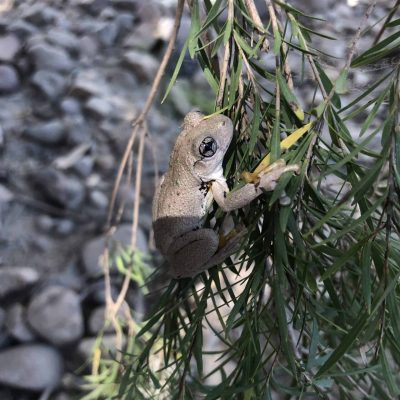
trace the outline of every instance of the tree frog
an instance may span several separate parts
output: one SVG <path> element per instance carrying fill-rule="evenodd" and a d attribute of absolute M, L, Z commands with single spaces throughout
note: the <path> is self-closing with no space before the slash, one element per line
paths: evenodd
<path fill-rule="evenodd" d="M 169 265 L 169 274 L 174 278 L 192 277 L 222 262 L 237 251 L 246 232 L 243 228 L 223 241 L 213 229 L 203 227 L 204 220 L 214 200 L 223 211 L 227 212 L 244 207 L 265 191 L 273 191 L 281 175 L 287 171 L 299 172 L 299 165 L 285 165 L 284 160 L 278 160 L 266 170 L 260 173 L 258 182 L 246 184 L 237 190 L 230 192 L 223 173 L 222 163 L 233 136 L 233 122 L 225 115 L 218 115 L 207 118 L 199 112 L 190 112 L 184 119 L 182 132 L 178 136 L 170 157 L 169 169 L 161 179 L 155 194 L 153 204 L 153 224 L 155 245 L 166 258 Z"/>

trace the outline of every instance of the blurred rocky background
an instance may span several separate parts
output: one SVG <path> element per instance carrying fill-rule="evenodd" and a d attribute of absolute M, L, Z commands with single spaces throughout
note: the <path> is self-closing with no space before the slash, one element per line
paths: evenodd
<path fill-rule="evenodd" d="M 165 44 L 172 29 L 175 5 L 174 0 L 0 0 L 0 400 L 67 399 L 78 397 L 83 375 L 88 372 L 86 361 L 104 321 L 105 298 L 102 271 L 98 263 L 105 241 L 104 232 L 109 202 L 119 162 L 131 132 L 131 122 L 145 101 L 151 81 L 157 70 Z M 184 61 L 182 73 L 165 105 L 157 104 L 150 114 L 149 123 L 150 136 L 146 141 L 138 248 L 148 254 L 151 223 L 151 203 L 154 189 L 155 161 L 161 173 L 166 169 L 170 150 L 184 114 L 195 106 L 209 112 L 214 100 L 195 62 L 188 58 Z M 332 56 L 322 61 L 332 79 L 344 61 L 350 41 L 365 10 L 365 4 L 354 1 L 316 0 L 307 2 L 295 1 L 301 9 L 325 18 L 327 22 L 311 21 L 316 29 L 340 39 L 334 42 L 317 40 L 314 45 Z M 126 198 L 126 206 L 115 239 L 128 245 L 135 188 L 124 185 L 119 191 L 118 200 Z M 384 73 L 384 67 L 361 71 L 351 77 L 353 85 L 348 100 L 357 95 L 357 86 L 362 88 Z M 306 79 L 298 88 L 306 108 L 313 98 L 312 81 Z M 386 0 L 379 2 L 371 19 L 370 25 L 384 17 L 392 3 Z M 175 56 L 177 57 L 190 27 L 190 19 L 185 15 Z M 133 285 L 126 299 L 131 307 L 139 307 L 140 297 Z M 359 49 L 367 48 L 380 28 L 376 26 L 361 40 Z M 116 273 L 112 275 L 112 289 L 118 292 L 122 278 Z M 294 59 L 293 72 L 300 71 L 301 60 Z"/>

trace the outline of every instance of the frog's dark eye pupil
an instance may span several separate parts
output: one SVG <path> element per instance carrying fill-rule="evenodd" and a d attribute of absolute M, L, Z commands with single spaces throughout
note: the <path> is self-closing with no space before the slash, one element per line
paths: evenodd
<path fill-rule="evenodd" d="M 199 147 L 199 151 L 202 156 L 205 157 L 211 157 L 216 153 L 218 146 L 217 147 L 217 142 L 211 137 L 208 137 L 204 138 Z"/>

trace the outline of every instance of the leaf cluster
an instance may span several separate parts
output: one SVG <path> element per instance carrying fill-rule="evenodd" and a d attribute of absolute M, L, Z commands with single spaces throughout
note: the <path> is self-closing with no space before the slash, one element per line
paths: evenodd
<path fill-rule="evenodd" d="M 302 167 L 299 176 L 289 174 L 282 177 L 275 191 L 256 200 L 248 207 L 233 214 L 234 222 L 246 225 L 249 233 L 240 256 L 193 279 L 173 281 L 166 287 L 141 330 L 132 338 L 137 352 L 125 355 L 114 379 L 119 389 L 114 398 L 133 399 L 141 398 L 268 399 L 275 393 L 298 399 L 311 395 L 321 398 L 394 398 L 400 395 L 400 138 L 399 115 L 400 65 L 398 58 L 387 64 L 388 57 L 397 57 L 399 40 L 399 19 L 386 19 L 384 27 L 392 32 L 345 65 L 335 81 L 329 78 L 319 60 L 324 56 L 313 44 L 313 36 L 327 41 L 333 39 L 306 26 L 311 17 L 283 1 L 265 1 L 268 18 L 262 26 L 252 0 L 192 0 L 191 5 L 191 28 L 166 91 L 167 97 L 177 77 L 186 54 L 197 59 L 216 99 L 215 112 L 228 114 L 234 122 L 236 137 L 225 159 L 225 174 L 235 186 L 240 184 L 241 172 L 254 170 L 268 152 L 272 161 L 282 158 L 288 163 L 300 163 Z M 386 65 L 385 73 L 350 102 L 343 102 L 351 86 L 350 74 L 354 69 L 379 64 Z M 282 153 L 281 140 L 311 121 L 312 127 L 290 152 Z M 307 80 L 312 83 L 316 100 L 305 110 L 296 88 Z M 301 71 L 292 72 L 290 60 L 295 52 L 302 58 Z M 350 131 L 350 122 L 362 118 L 359 132 Z M 267 69 L 265 57 L 274 57 L 275 69 Z M 223 214 L 215 208 L 216 227 L 222 223 Z"/>

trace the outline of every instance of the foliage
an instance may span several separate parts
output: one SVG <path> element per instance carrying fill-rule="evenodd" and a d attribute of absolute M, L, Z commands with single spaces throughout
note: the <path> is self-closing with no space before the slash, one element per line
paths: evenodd
<path fill-rule="evenodd" d="M 386 18 L 383 36 L 363 54 L 353 57 L 358 35 L 350 46 L 349 58 L 335 81 L 331 80 L 319 61 L 321 54 L 311 43 L 314 35 L 330 39 L 306 26 L 311 17 L 283 1 L 265 2 L 270 16 L 263 25 L 251 0 L 192 0 L 191 5 L 191 29 L 167 90 L 166 97 L 177 77 L 186 53 L 197 59 L 216 98 L 215 111 L 229 115 L 235 123 L 235 140 L 225 159 L 225 173 L 235 188 L 239 185 L 242 172 L 253 171 L 267 152 L 273 161 L 282 158 L 288 163 L 300 163 L 302 167 L 299 176 L 285 175 L 274 192 L 260 197 L 248 207 L 232 214 L 235 221 L 247 225 L 248 234 L 239 257 L 194 278 L 170 282 L 159 295 L 159 299 L 140 330 L 132 338 L 131 351 L 124 354 L 112 378 L 114 393 L 103 397 L 123 399 L 175 398 L 234 399 L 270 399 L 274 393 L 299 399 L 312 394 L 320 398 L 394 398 L 400 395 L 400 201 L 399 61 L 398 57 L 399 19 Z M 386 73 L 347 105 L 343 100 L 352 85 L 349 77 L 352 70 L 386 63 Z M 310 75 L 315 83 L 315 98 L 323 98 L 306 111 L 296 89 Z M 281 153 L 280 140 L 311 121 L 312 127 L 287 154 Z M 290 60 L 296 53 L 304 60 L 293 82 Z M 350 131 L 349 122 L 359 117 L 364 118 L 359 134 Z M 275 70 L 265 68 L 265 57 L 274 54 Z M 218 227 L 222 222 L 223 213 L 215 207 L 212 214 Z M 213 332 L 214 344 L 206 343 L 205 329 Z"/>

